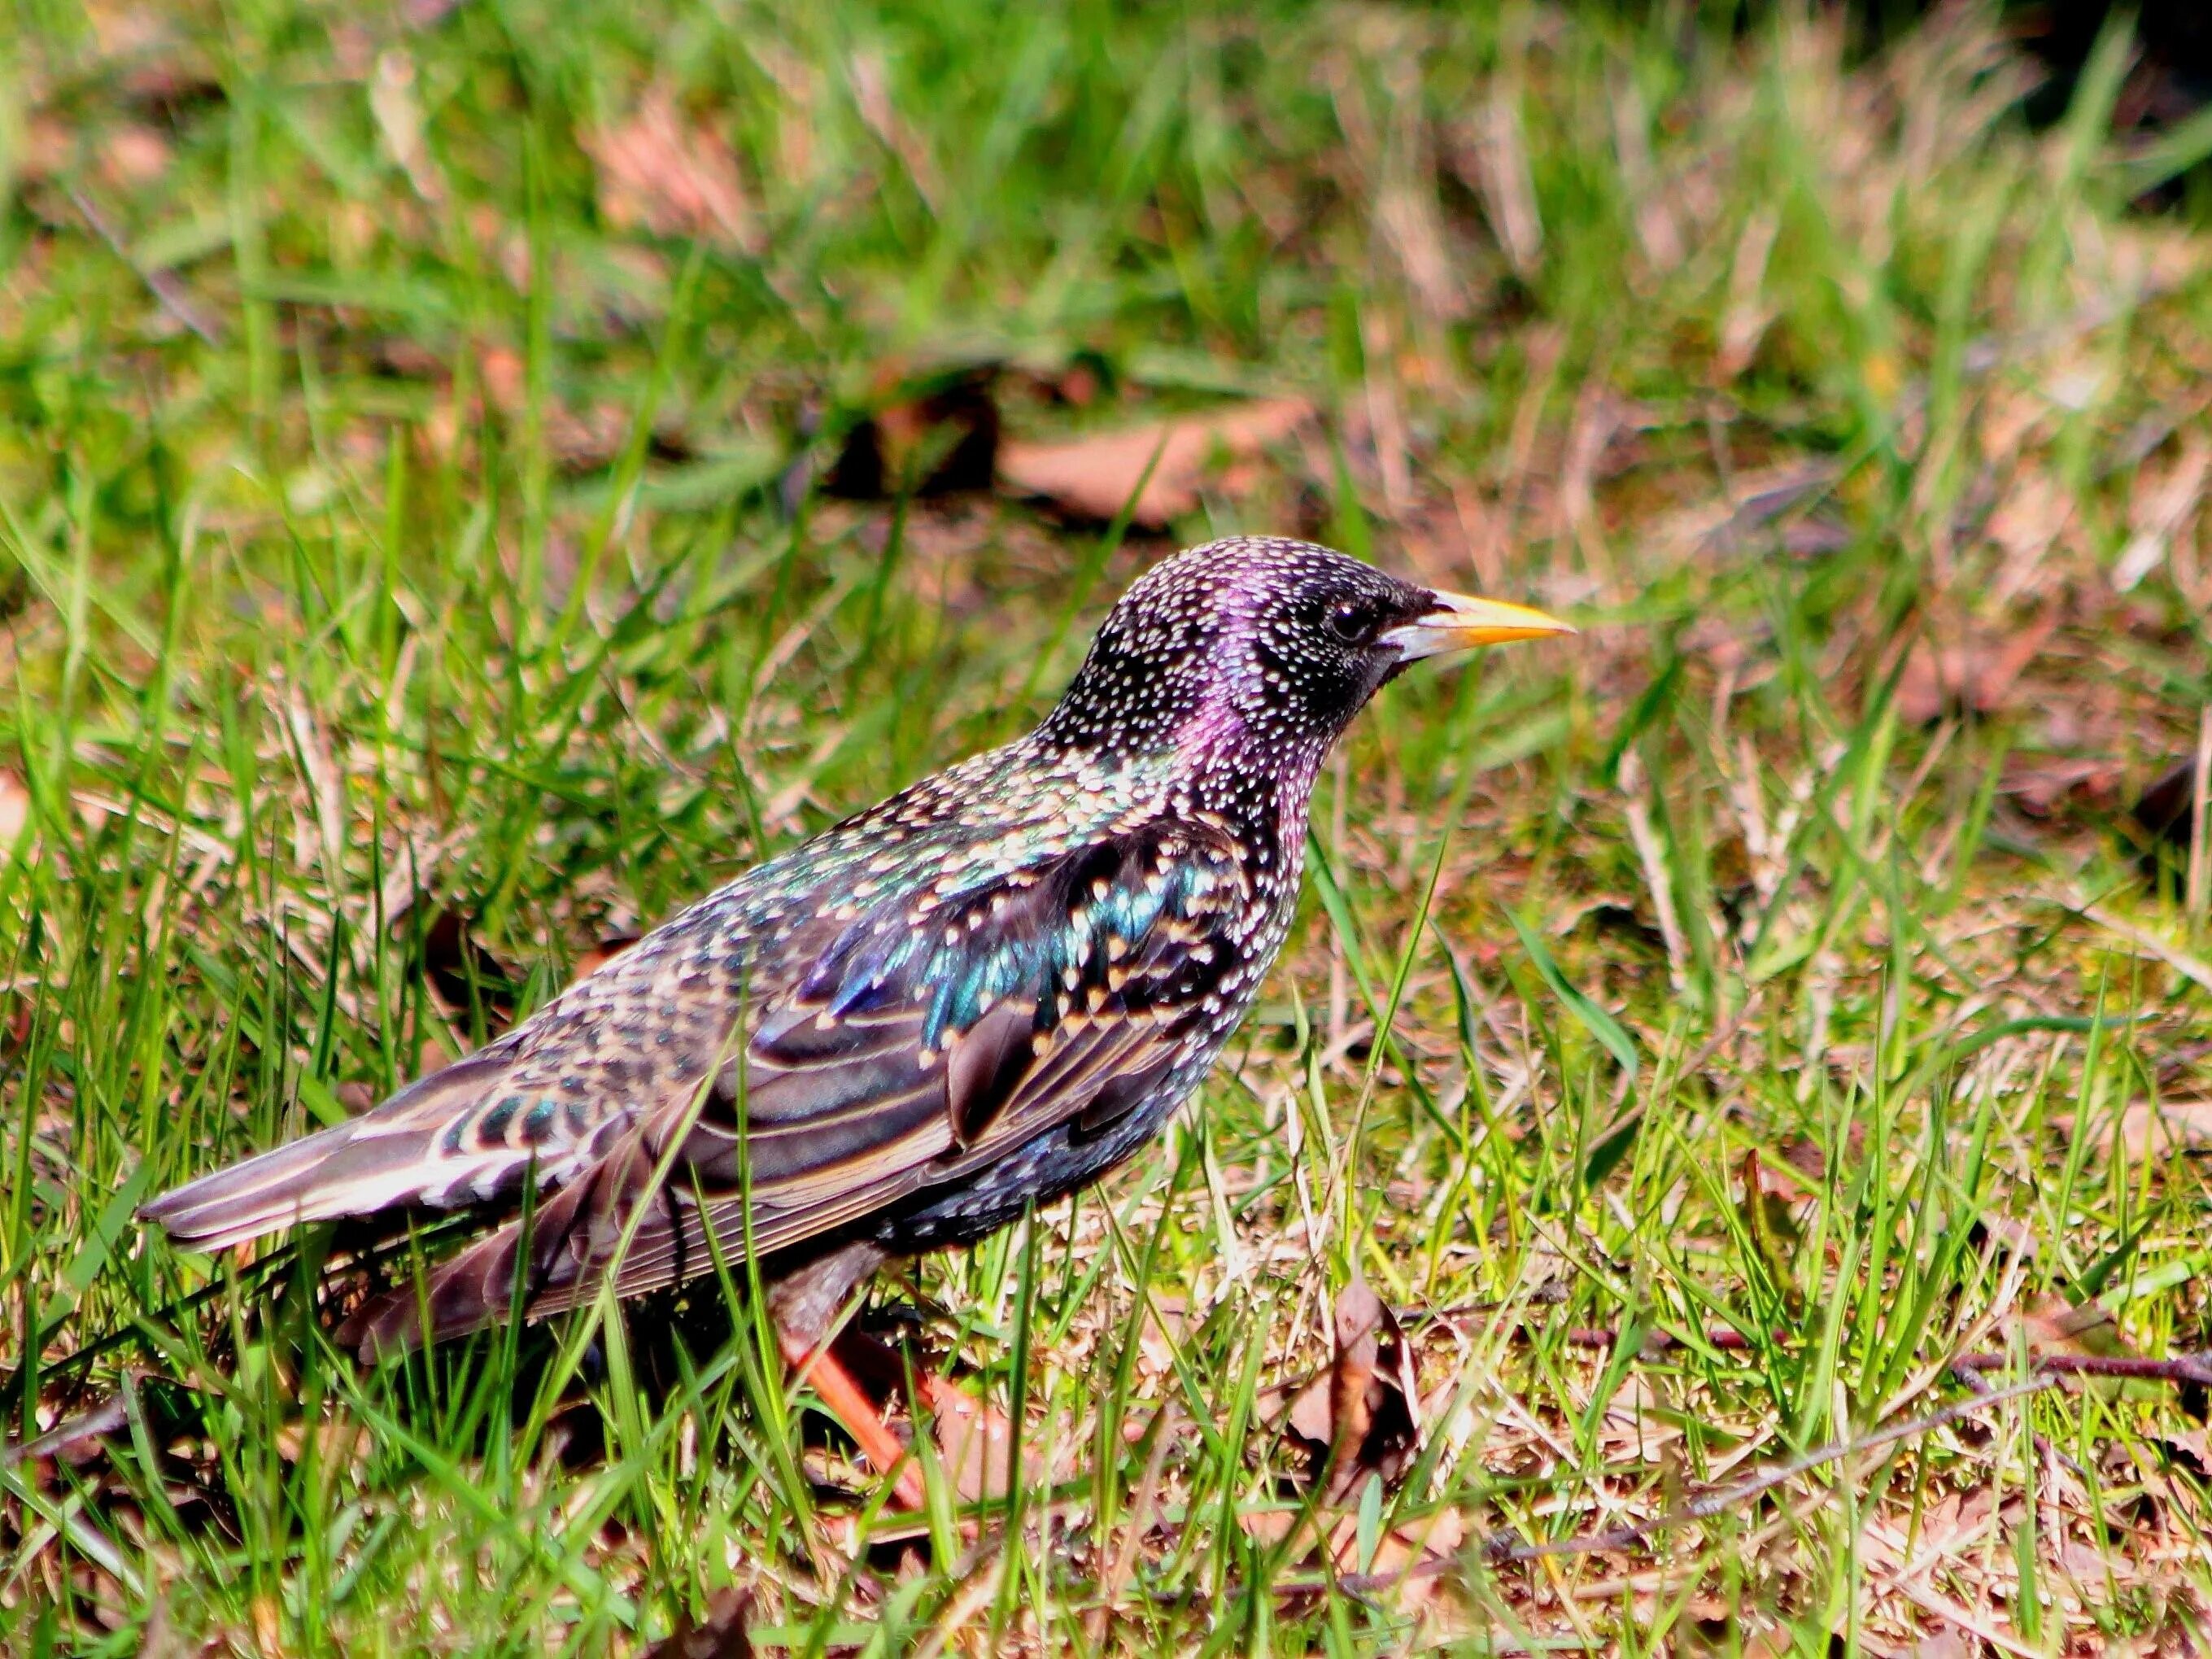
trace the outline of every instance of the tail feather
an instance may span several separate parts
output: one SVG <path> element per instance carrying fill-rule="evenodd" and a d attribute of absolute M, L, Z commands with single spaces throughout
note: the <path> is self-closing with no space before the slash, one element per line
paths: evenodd
<path fill-rule="evenodd" d="M 507 1073 L 505 1062 L 484 1064 L 478 1058 L 461 1062 L 420 1080 L 365 1115 L 274 1148 L 171 1190 L 140 1206 L 139 1218 L 160 1224 L 178 1243 L 210 1251 L 225 1249 L 290 1225 L 373 1212 L 409 1202 L 451 1203 L 483 1196 L 527 1164 L 527 1149 L 471 1145 L 455 1151 L 447 1133 L 456 1109 L 481 1097 Z"/>
<path fill-rule="evenodd" d="M 141 1207 L 141 1218 L 158 1223 L 180 1244 L 217 1251 L 289 1225 L 368 1212 L 405 1200 L 422 1185 L 421 1148 L 398 1137 L 359 1139 L 349 1125 L 341 1125 L 264 1152 L 164 1194 Z"/>

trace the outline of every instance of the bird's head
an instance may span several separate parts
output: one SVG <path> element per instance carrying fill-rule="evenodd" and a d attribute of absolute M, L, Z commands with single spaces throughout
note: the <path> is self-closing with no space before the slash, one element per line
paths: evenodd
<path fill-rule="evenodd" d="M 1040 734 L 1065 746 L 1133 755 L 1166 750 L 1237 757 L 1249 764 L 1315 763 L 1382 684 L 1415 659 L 1485 645 L 1574 632 L 1568 625 L 1528 607 L 1437 591 L 1391 576 L 1350 556 L 1308 543 L 1254 537 L 1219 541 L 1182 552 L 1155 567 L 1133 585 L 1102 625 L 1082 667 Z"/>

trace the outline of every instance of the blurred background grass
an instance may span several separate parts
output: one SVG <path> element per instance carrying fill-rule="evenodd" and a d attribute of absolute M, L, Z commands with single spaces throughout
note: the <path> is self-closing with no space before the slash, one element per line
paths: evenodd
<path fill-rule="evenodd" d="M 1330 1555 L 1384 1573 L 1494 1529 L 1562 1538 L 1662 1512 L 1686 1490 L 1955 1400 L 1958 1355 L 2205 1349 L 2212 1057 L 2204 824 L 2208 273 L 2196 183 L 2212 133 L 2122 23 L 2052 76 L 1995 9 L 1948 6 L 1872 31 L 1826 11 L 1571 8 L 401 4 L 258 4 L 18 9 L 0 79 L 0 649 L 12 694 L 1 737 L 0 1405 L 23 1440 L 105 1400 L 112 1444 L 0 1468 L 0 1644 L 12 1651 L 633 1650 L 701 1623 L 799 1650 L 1869 1651 L 2181 1650 L 2210 1593 L 2203 1391 L 2160 1385 L 2041 1395 L 1813 1473 L 1640 1548 L 1346 1591 L 1320 1571 L 1284 1403 L 1328 1353 L 1331 1299 L 1357 1269 L 1405 1322 L 1426 1437 Z M 738 1341 L 641 1384 L 621 1345 L 574 1408 L 504 1340 L 363 1378 L 260 1276 L 143 1240 L 129 1212 L 161 1185 L 354 1109 L 470 1046 L 712 882 L 1041 713 L 1113 595 L 1162 550 L 1243 529 L 1313 535 L 1411 574 L 1561 609 L 1582 640 L 1400 682 L 1362 722 L 1317 802 L 1313 900 L 1259 1017 L 1185 1125 L 1097 1194 L 878 1294 L 921 1358 L 1033 1422 L 1041 1473 L 1005 1548 L 896 1541 L 833 1440 L 798 1438 Z M 1127 526 L 1113 522 L 1171 420 L 1207 422 Z"/>

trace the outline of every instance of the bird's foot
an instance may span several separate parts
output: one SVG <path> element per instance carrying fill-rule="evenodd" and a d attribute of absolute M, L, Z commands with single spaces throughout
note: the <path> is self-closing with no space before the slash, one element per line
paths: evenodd
<path fill-rule="evenodd" d="M 925 1507 L 926 1497 L 921 1471 L 906 1443 L 895 1432 L 875 1402 L 836 1353 L 837 1340 L 814 1346 L 785 1332 L 782 1340 L 785 1358 L 797 1381 L 811 1384 L 827 1408 L 847 1430 L 872 1467 L 893 1479 L 893 1501 L 897 1508 L 918 1511 Z"/>

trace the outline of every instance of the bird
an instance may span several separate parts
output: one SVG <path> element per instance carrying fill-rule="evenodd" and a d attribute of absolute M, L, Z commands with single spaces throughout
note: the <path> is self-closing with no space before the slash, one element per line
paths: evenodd
<path fill-rule="evenodd" d="M 891 1475 L 903 1448 L 823 1340 L 854 1291 L 889 1260 L 973 1243 L 1128 1158 L 1199 1086 L 1252 1005 L 1296 911 L 1313 787 L 1330 747 L 1380 686 L 1425 657 L 1575 630 L 1534 608 L 1431 589 L 1318 544 L 1255 536 L 1216 541 L 1161 560 L 1111 606 L 1065 694 L 1028 735 L 943 769 L 745 872 L 665 922 L 483 1048 L 354 1118 L 192 1180 L 141 1207 L 179 1246 L 213 1253 L 301 1224 L 462 1208 L 484 1218 L 484 1236 L 350 1315 L 337 1334 L 365 1359 L 469 1333 L 520 1310 L 531 1319 L 655 1291 L 749 1259 L 757 1269 L 786 1364 L 811 1382 L 879 1473 Z"/>

